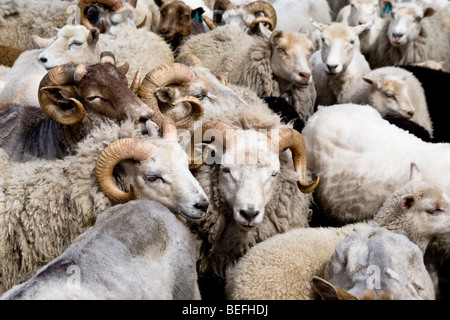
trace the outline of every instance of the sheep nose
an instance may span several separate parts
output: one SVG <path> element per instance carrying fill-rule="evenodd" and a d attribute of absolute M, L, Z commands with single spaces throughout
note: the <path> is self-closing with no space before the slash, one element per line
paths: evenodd
<path fill-rule="evenodd" d="M 299 73 L 300 79 L 301 77 L 303 81 L 304 79 L 304 82 L 308 82 L 310 78 L 311 74 L 309 73 Z"/>
<path fill-rule="evenodd" d="M 167 29 L 158 29 L 158 33 L 161 35 L 167 35 L 169 32 L 169 30 Z"/>
<path fill-rule="evenodd" d="M 39 57 L 39 61 L 43 63 L 45 63 L 49 60 L 47 58 L 43 56 L 44 57 Z"/>
<path fill-rule="evenodd" d="M 393 33 L 393 37 L 395 38 L 399 38 L 403 37 L 403 34 L 401 33 Z"/>
<path fill-rule="evenodd" d="M 154 112 L 153 111 L 149 111 L 145 113 L 140 115 L 139 118 L 139 122 L 144 123 L 144 124 L 149 120 L 151 120 L 154 115 Z"/>
<path fill-rule="evenodd" d="M 328 64 L 326 65 L 329 71 L 331 71 L 335 70 L 338 66 L 339 65 L 332 65 Z"/>
<path fill-rule="evenodd" d="M 241 210 L 239 211 L 240 215 L 248 221 L 250 222 L 255 219 L 255 218 L 260 212 L 260 211 L 253 209 L 248 209 L 246 210 Z"/>
<path fill-rule="evenodd" d="M 204 201 L 206 202 L 200 202 L 195 204 L 194 207 L 195 208 L 205 213 L 206 213 L 209 206 L 209 201 Z"/>

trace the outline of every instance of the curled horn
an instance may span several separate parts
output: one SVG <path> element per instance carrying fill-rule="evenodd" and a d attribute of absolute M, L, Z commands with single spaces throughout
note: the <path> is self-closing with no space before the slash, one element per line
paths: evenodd
<path fill-rule="evenodd" d="M 228 147 L 234 144 L 234 140 L 229 139 L 234 137 L 234 133 L 232 137 L 227 135 L 231 132 L 229 131 L 234 132 L 234 128 L 225 123 L 218 121 L 209 121 L 203 124 L 201 129 L 202 131 L 201 136 L 203 141 L 204 134 L 207 130 L 212 129 L 218 130 L 221 134 L 222 138 L 222 146 L 224 150 Z M 200 168 L 204 163 L 197 164 L 193 163 L 193 159 L 191 159 L 191 163 L 189 165 L 189 170 L 194 170 Z M 195 154 L 194 146 L 196 141 L 194 140 L 195 134 L 191 137 L 191 155 Z M 202 159 L 203 161 L 203 156 Z"/>
<path fill-rule="evenodd" d="M 264 15 L 264 17 L 258 17 L 253 20 L 250 26 L 251 33 L 256 33 L 259 22 L 260 23 L 265 23 L 269 25 L 269 29 L 272 31 L 275 29 L 277 21 L 276 11 L 275 10 L 270 3 L 262 1 L 256 1 L 247 5 L 245 8 L 246 11 L 252 13 L 262 12 Z"/>
<path fill-rule="evenodd" d="M 128 193 L 121 190 L 116 186 L 113 176 L 113 171 L 116 165 L 122 161 L 130 159 L 138 161 L 143 161 L 147 159 L 156 152 L 156 146 L 146 141 L 133 138 L 125 138 L 114 142 L 104 149 L 99 156 L 95 165 L 95 174 L 98 185 L 100 189 L 108 198 L 116 203 L 126 203 L 126 202 L 137 199 L 135 188 L 130 184 L 130 190 Z"/>
<path fill-rule="evenodd" d="M 306 146 L 303 138 L 299 132 L 291 128 L 281 128 L 278 132 L 278 139 L 274 140 L 270 139 L 270 146 L 271 150 L 281 152 L 288 148 L 291 150 L 293 159 L 294 169 L 300 176 L 300 178 L 297 184 L 301 192 L 305 193 L 309 193 L 313 191 L 316 187 L 319 181 L 318 177 L 311 183 L 306 183 L 306 171 L 307 167 L 306 152 Z"/>
<path fill-rule="evenodd" d="M 41 90 L 53 86 L 60 86 L 67 85 L 76 81 L 80 81 L 86 72 L 86 65 L 67 64 L 58 66 L 49 71 L 43 78 L 40 83 L 38 93 L 38 99 L 41 107 L 44 113 L 55 122 L 65 125 L 73 125 L 81 121 L 85 115 L 85 110 L 82 104 L 74 98 L 69 98 L 69 103 L 74 107 L 69 110 L 64 110 L 54 103 L 46 93 L 46 90 Z"/>
<path fill-rule="evenodd" d="M 202 67 L 203 65 L 200 59 L 195 55 L 191 53 L 186 53 L 181 55 L 180 55 L 176 58 L 176 62 L 179 63 L 186 64 L 184 65 L 195 67 Z"/>
<path fill-rule="evenodd" d="M 172 104 L 174 106 L 179 103 L 183 102 L 187 102 L 191 104 L 192 111 L 190 116 L 182 120 L 177 122 L 177 127 L 180 128 L 188 127 L 192 122 L 196 120 L 201 116 L 203 115 L 204 109 L 201 101 L 197 98 L 193 96 L 188 96 L 184 97 L 181 97 L 173 101 Z"/>
<path fill-rule="evenodd" d="M 80 9 L 80 24 L 84 25 L 88 30 L 92 29 L 94 27 L 89 21 L 86 16 L 84 12 L 86 8 L 89 4 L 96 3 L 104 4 L 106 6 L 113 11 L 117 11 L 125 7 L 124 6 L 123 0 L 80 0 L 78 4 L 78 6 Z"/>
<path fill-rule="evenodd" d="M 170 84 L 180 84 L 191 81 L 195 76 L 195 72 L 186 65 L 178 63 L 174 63 L 170 64 L 166 64 L 158 66 L 152 70 L 145 76 L 138 89 L 137 92 L 138 97 L 154 111 L 154 115 L 152 119 L 161 129 L 163 133 L 163 138 L 166 134 L 166 130 L 173 130 L 173 126 L 175 126 L 172 119 L 167 117 L 162 114 L 159 108 L 157 99 L 154 93 L 157 88 L 169 85 Z"/>

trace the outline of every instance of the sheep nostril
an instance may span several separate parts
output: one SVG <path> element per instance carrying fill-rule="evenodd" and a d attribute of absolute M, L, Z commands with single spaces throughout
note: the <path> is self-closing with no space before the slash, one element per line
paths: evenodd
<path fill-rule="evenodd" d="M 306 81 L 308 81 L 310 78 L 311 74 L 307 73 L 299 73 L 299 76 Z"/>
<path fill-rule="evenodd" d="M 240 210 L 239 212 L 242 217 L 246 219 L 246 220 L 250 222 L 250 221 L 254 220 L 256 216 L 260 213 L 258 210 Z"/>
<path fill-rule="evenodd" d="M 206 202 L 201 203 L 197 203 L 194 205 L 194 209 L 195 208 L 205 213 L 206 213 L 209 206 L 209 203 L 208 202 Z"/>
<path fill-rule="evenodd" d="M 39 60 L 40 62 L 45 63 L 49 60 L 48 59 L 44 57 L 40 57 Z"/>
<path fill-rule="evenodd" d="M 169 30 L 167 29 L 159 29 L 158 32 L 160 35 L 167 35 L 169 32 Z"/>

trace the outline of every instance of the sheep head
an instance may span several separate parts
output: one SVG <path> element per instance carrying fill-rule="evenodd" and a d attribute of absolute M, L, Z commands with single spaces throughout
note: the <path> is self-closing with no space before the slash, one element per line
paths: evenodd
<path fill-rule="evenodd" d="M 248 29 L 253 33 L 258 32 L 258 26 L 261 22 L 272 31 L 275 29 L 277 21 L 276 11 L 275 10 L 270 3 L 263 1 L 255 1 L 245 5 L 240 6 L 236 6 L 229 0 L 216 0 L 213 10 L 213 20 L 216 25 L 232 25 L 242 30 L 246 30 Z"/>
<path fill-rule="evenodd" d="M 202 141 L 210 141 L 214 136 L 214 142 L 207 146 L 207 150 L 214 151 L 214 155 L 206 156 L 205 163 L 217 166 L 218 179 L 216 187 L 219 195 L 232 211 L 234 220 L 243 230 L 248 230 L 258 226 L 263 221 L 265 208 L 274 194 L 278 182 L 277 177 L 281 168 L 279 156 L 287 147 L 291 150 L 294 164 L 294 170 L 299 174 L 298 187 L 304 193 L 312 192 L 318 183 L 318 178 L 310 183 L 306 183 L 306 147 L 300 133 L 294 129 L 286 128 L 271 131 L 269 136 L 266 129 L 260 132 L 253 130 L 236 130 L 222 122 L 213 121 L 202 124 Z"/>
<path fill-rule="evenodd" d="M 48 117 L 60 124 L 70 126 L 79 123 L 84 119 L 91 121 L 96 118 L 113 120 L 119 122 L 125 120 L 129 117 L 137 122 L 144 123 L 153 116 L 154 112 L 137 97 L 128 87 L 125 75 L 119 70 L 123 67 L 116 67 L 114 58 L 111 53 L 103 52 L 100 63 L 88 66 L 83 64 L 67 64 L 56 67 L 48 72 L 41 81 L 38 96 L 41 107 Z"/>
<path fill-rule="evenodd" d="M 272 32 L 266 28 L 261 26 L 260 28 L 263 36 L 269 43 L 271 48 L 271 67 L 274 75 L 283 88 L 293 84 L 301 86 L 306 86 L 312 83 L 311 71 L 311 66 L 309 62 L 309 57 L 313 49 L 313 44 L 308 38 L 307 33 L 303 32 L 300 33 L 294 32 L 274 31 Z"/>
<path fill-rule="evenodd" d="M 415 40 L 420 33 L 422 27 L 423 19 L 430 17 L 437 11 L 430 7 L 423 9 L 418 5 L 414 3 L 397 3 L 392 9 L 389 20 L 388 34 L 389 40 L 392 46 L 397 47 L 403 46 Z"/>
<path fill-rule="evenodd" d="M 363 80 L 369 84 L 371 88 L 371 92 L 369 95 L 368 104 L 376 108 L 383 117 L 392 115 L 397 116 L 399 115 L 404 118 L 409 119 L 413 117 L 415 109 L 408 95 L 408 87 L 405 81 L 405 76 L 400 77 L 392 74 L 377 75 L 363 77 Z"/>
<path fill-rule="evenodd" d="M 100 155 L 96 163 L 95 172 L 97 181 L 100 188 L 109 199 L 117 203 L 123 203 L 136 199 L 145 199 L 158 201 L 167 207 L 173 212 L 179 214 L 188 220 L 198 220 L 204 217 L 209 204 L 207 197 L 197 180 L 193 177 L 188 168 L 188 157 L 176 140 L 176 128 L 173 122 L 166 126 L 166 133 L 160 138 L 145 140 L 130 138 L 118 140 L 107 147 Z M 123 166 L 131 183 L 129 192 L 124 192 L 116 186 L 113 176 L 113 170 L 119 163 Z"/>
<path fill-rule="evenodd" d="M 348 20 L 350 26 L 355 26 L 362 25 L 374 20 L 380 16 L 380 7 L 379 0 L 350 0 L 350 14 Z"/>
<path fill-rule="evenodd" d="M 66 25 L 58 31 L 57 35 L 50 45 L 38 56 L 38 61 L 48 70 L 56 66 L 69 63 L 82 63 L 98 61 L 98 57 L 100 56 L 100 50 L 97 44 L 99 39 L 99 31 L 97 28 L 87 29 L 83 26 L 79 25 Z"/>
<path fill-rule="evenodd" d="M 96 27 L 100 29 L 104 23 L 106 31 L 112 26 L 122 24 L 135 25 L 137 21 L 137 15 L 135 9 L 137 1 L 109 0 L 79 0 L 78 6 L 80 9 L 81 19 L 80 23 L 89 29 Z"/>
<path fill-rule="evenodd" d="M 312 24 L 321 32 L 321 55 L 325 72 L 330 75 L 336 75 L 345 70 L 352 60 L 355 52 L 360 50 L 359 34 L 372 26 L 372 21 L 365 24 L 353 27 L 342 24 L 325 25 L 317 22 L 310 18 Z"/>

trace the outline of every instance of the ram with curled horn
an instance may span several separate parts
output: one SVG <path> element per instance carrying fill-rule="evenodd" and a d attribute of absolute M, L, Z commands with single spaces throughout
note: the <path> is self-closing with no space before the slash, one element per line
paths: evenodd
<path fill-rule="evenodd" d="M 192 144 L 195 148 L 201 146 L 203 150 L 203 162 L 192 171 L 207 193 L 210 203 L 207 217 L 204 221 L 189 223 L 202 240 L 200 264 L 200 271 L 205 274 L 225 276 L 225 271 L 235 263 L 251 246 L 277 234 L 299 227 L 307 227 L 311 212 L 310 207 L 312 199 L 311 193 L 319 183 L 319 177 L 310 180 L 311 175 L 306 168 L 306 146 L 300 133 L 289 126 L 281 124 L 277 114 L 264 114 L 255 107 L 240 108 L 222 115 L 223 122 L 211 120 L 206 122 L 194 133 Z M 201 141 L 195 141 L 198 136 L 202 137 Z"/>
<path fill-rule="evenodd" d="M 98 123 L 109 119 L 118 123 L 129 118 L 136 123 L 141 125 L 142 130 L 146 132 L 145 122 L 153 116 L 153 111 L 136 96 L 128 86 L 126 77 L 123 73 L 127 66 L 116 67 L 114 57 L 111 53 L 103 52 L 100 59 L 100 63 L 90 65 L 80 64 L 67 64 L 55 67 L 46 74 L 40 82 L 38 99 L 41 108 L 5 103 L 1 105 L 0 110 L 2 117 L 0 121 L 0 146 L 8 155 L 12 161 L 24 162 L 38 158 L 49 159 L 54 159 L 66 157 L 76 145 L 85 138 Z"/>

